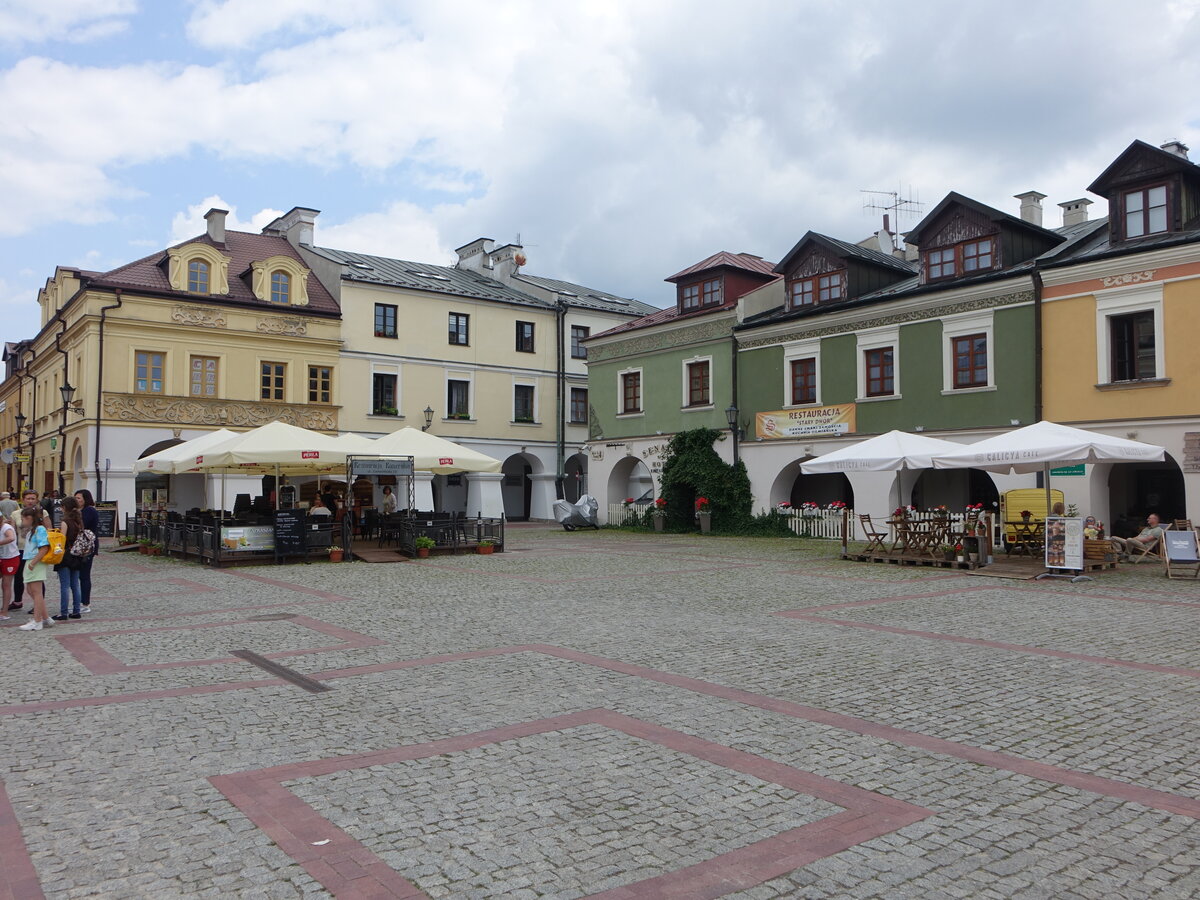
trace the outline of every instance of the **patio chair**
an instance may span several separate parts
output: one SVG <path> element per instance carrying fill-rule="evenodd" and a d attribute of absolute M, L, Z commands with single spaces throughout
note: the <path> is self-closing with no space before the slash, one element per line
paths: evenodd
<path fill-rule="evenodd" d="M 1139 564 L 1144 558 L 1162 562 L 1164 557 L 1163 550 L 1163 539 L 1160 538 L 1148 544 L 1142 544 L 1136 541 L 1130 541 L 1125 544 L 1132 564 Z M 1164 533 L 1173 527 L 1170 522 L 1164 529 Z"/>
<path fill-rule="evenodd" d="M 873 524 L 870 514 L 860 514 L 859 517 L 864 537 L 868 540 L 867 554 L 871 552 L 877 548 L 880 553 L 885 554 L 889 552 L 884 545 L 884 541 L 890 533 L 886 530 L 881 530 Z"/>
<path fill-rule="evenodd" d="M 1200 549 L 1196 530 L 1178 528 L 1174 531 L 1164 534 L 1164 558 L 1167 578 L 1185 577 L 1200 578 Z"/>
<path fill-rule="evenodd" d="M 1173 526 L 1174 530 L 1179 531 L 1193 531 L 1192 519 L 1174 519 Z"/>

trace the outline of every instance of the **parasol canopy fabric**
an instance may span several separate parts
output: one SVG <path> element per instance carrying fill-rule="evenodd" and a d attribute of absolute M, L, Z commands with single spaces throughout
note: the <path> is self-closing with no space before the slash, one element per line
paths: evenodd
<path fill-rule="evenodd" d="M 923 469 L 932 467 L 931 459 L 934 454 L 951 452 L 960 448 L 959 444 L 935 438 L 894 430 L 802 463 L 801 469 L 804 474 L 813 474 L 860 471 L 893 471 L 903 469 Z"/>

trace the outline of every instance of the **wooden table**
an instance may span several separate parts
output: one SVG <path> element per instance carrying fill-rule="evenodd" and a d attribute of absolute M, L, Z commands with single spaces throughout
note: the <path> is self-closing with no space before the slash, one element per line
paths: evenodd
<path fill-rule="evenodd" d="M 1011 527 L 1015 536 L 1009 545 L 1007 556 L 1012 556 L 1014 552 L 1019 554 L 1023 553 L 1031 558 L 1035 557 L 1035 549 L 1039 555 L 1043 550 L 1045 522 L 1034 520 L 1027 521 L 1023 520 L 1008 521 L 1004 523 L 1007 528 Z"/>

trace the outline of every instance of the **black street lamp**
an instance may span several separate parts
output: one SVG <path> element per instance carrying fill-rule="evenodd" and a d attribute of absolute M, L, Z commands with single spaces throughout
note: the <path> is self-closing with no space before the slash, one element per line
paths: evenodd
<path fill-rule="evenodd" d="M 735 404 L 731 403 L 725 410 L 727 423 L 730 429 L 733 442 L 733 464 L 736 466 L 739 461 L 739 444 L 741 432 L 738 426 L 738 419 L 739 411 Z"/>
<path fill-rule="evenodd" d="M 431 426 L 434 414 L 434 410 L 429 406 L 427 405 L 423 412 L 425 420 L 425 423 L 421 430 L 424 432 L 428 430 Z"/>

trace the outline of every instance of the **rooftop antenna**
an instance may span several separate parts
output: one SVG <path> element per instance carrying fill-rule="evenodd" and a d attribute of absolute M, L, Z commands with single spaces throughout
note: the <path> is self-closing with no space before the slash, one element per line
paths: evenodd
<path fill-rule="evenodd" d="M 902 217 L 915 218 L 924 213 L 924 206 L 910 189 L 907 197 L 902 186 L 895 191 L 861 190 L 860 193 L 864 194 L 862 209 L 884 213 L 883 220 L 884 230 L 891 231 L 891 221 L 895 223 L 895 233 L 892 239 L 895 250 L 896 239 L 901 231 L 900 222 Z"/>

